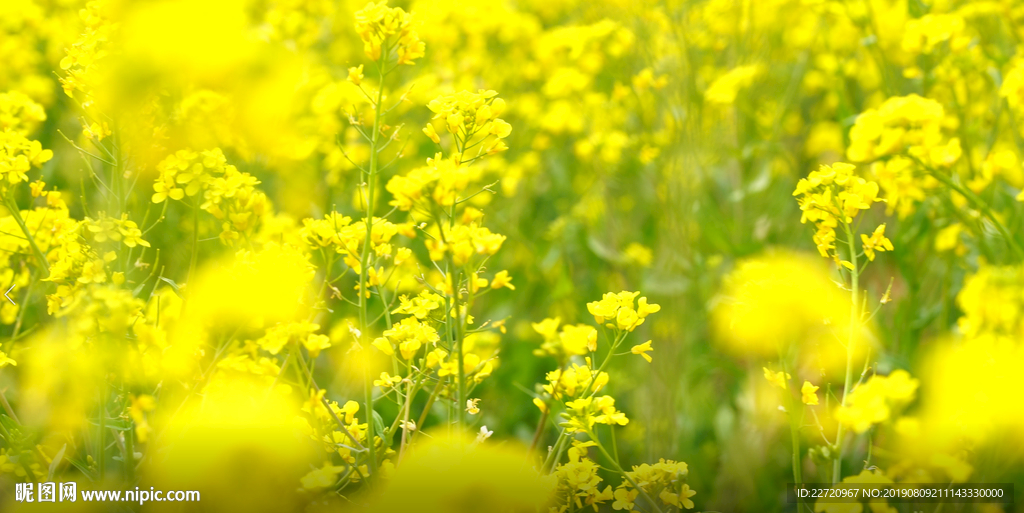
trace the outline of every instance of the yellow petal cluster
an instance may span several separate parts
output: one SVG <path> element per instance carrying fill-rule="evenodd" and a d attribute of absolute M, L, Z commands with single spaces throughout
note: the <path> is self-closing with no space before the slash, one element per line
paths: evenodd
<path fill-rule="evenodd" d="M 389 8 L 386 0 L 368 3 L 362 10 L 355 12 L 355 29 L 364 44 L 364 51 L 367 57 L 374 61 L 389 60 L 393 54 L 398 64 L 413 64 L 415 60 L 424 56 L 425 45 L 413 28 L 413 18 L 400 7 Z"/>
<path fill-rule="evenodd" d="M 886 421 L 892 418 L 893 411 L 907 404 L 914 399 L 919 383 L 917 379 L 912 378 L 907 371 L 901 369 L 892 372 L 889 376 L 874 375 L 862 384 L 853 389 L 846 401 L 845 405 L 838 407 L 835 413 L 837 420 L 847 425 L 856 433 L 862 433 L 872 426 Z"/>
<path fill-rule="evenodd" d="M 612 329 L 631 332 L 644 323 L 648 315 L 660 311 L 660 305 L 647 303 L 647 297 L 641 297 L 634 305 L 634 300 L 640 292 L 623 291 L 619 293 L 605 293 L 601 300 L 588 303 L 587 308 L 598 324 L 605 324 Z"/>

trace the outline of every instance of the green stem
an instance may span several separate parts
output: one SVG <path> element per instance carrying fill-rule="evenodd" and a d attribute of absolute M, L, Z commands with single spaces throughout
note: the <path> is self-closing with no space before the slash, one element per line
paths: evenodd
<path fill-rule="evenodd" d="M 605 358 L 599 368 L 593 374 L 587 387 L 580 392 L 580 396 L 593 397 L 598 390 L 592 389 L 600 373 L 606 368 L 614 354 L 615 349 L 626 339 L 627 331 L 617 335 L 608 351 Z M 564 428 L 560 433 L 555 443 L 551 452 L 545 460 L 542 470 L 552 463 L 552 469 L 554 465 L 551 461 L 551 458 L 561 454 L 560 448 L 564 442 L 567 434 Z"/>
<path fill-rule="evenodd" d="M 1024 260 L 1024 251 L 1016 240 L 1005 226 L 995 215 L 989 207 L 972 191 L 955 182 L 950 178 L 928 167 L 929 174 L 944 184 L 952 188 L 965 197 L 971 203 L 973 207 L 981 211 L 984 216 L 990 220 L 999 232 L 1005 239 L 1008 245 L 1018 260 Z"/>
<path fill-rule="evenodd" d="M 372 237 L 375 185 L 378 168 L 378 146 L 380 130 L 383 114 L 382 101 L 384 82 L 384 60 L 388 52 L 384 51 L 378 64 L 379 76 L 379 85 L 374 107 L 375 111 L 370 151 L 370 162 L 366 180 L 367 184 L 366 215 L 364 220 L 366 227 L 366 232 L 360 258 L 359 317 L 362 337 L 368 337 L 368 299 L 366 295 L 368 288 L 367 278 Z M 373 393 L 372 376 L 367 369 L 365 383 L 365 404 L 367 415 L 367 443 L 369 462 L 368 468 L 371 476 L 376 475 L 376 457 L 375 453 L 373 407 Z"/>
<path fill-rule="evenodd" d="M 548 417 L 548 413 L 550 409 L 550 404 L 547 404 L 546 410 L 542 411 L 541 416 L 529 449 L 527 454 L 532 455 L 543 433 L 544 429 L 543 429 Z"/>
<path fill-rule="evenodd" d="M 321 397 L 321 402 L 328 413 L 333 418 L 340 429 L 348 438 L 353 444 L 358 451 L 362 452 L 365 448 L 332 409 L 326 397 Z M 295 360 L 308 380 L 309 388 L 312 388 L 318 396 L 321 390 L 316 383 L 308 366 L 305 362 L 300 350 L 296 348 L 294 353 L 290 352 L 289 355 L 294 354 Z"/>
<path fill-rule="evenodd" d="M 382 286 L 377 286 L 377 292 L 379 297 L 380 297 L 384 307 L 383 311 L 386 325 L 389 330 L 393 327 L 390 311 L 390 305 L 386 297 L 385 288 Z"/>
<path fill-rule="evenodd" d="M 597 379 L 607 366 L 614 355 L 614 352 L 625 339 L 628 333 L 624 331 L 617 335 L 601 365 L 593 375 L 587 387 L 583 392 L 583 395 L 587 395 L 587 397 L 592 397 L 597 394 L 597 389 L 592 390 Z"/>
<path fill-rule="evenodd" d="M 1006 240 L 1007 244 L 1018 260 L 1024 260 L 1024 250 L 1017 241 L 982 199 L 977 196 L 973 191 L 956 182 L 949 176 L 947 176 L 936 169 L 926 164 L 920 159 L 912 155 L 908 155 L 911 159 L 923 168 L 928 174 L 959 193 L 967 199 L 975 209 L 979 210 L 985 217 L 989 219 L 1000 233 Z"/>
<path fill-rule="evenodd" d="M 803 405 L 795 400 L 792 393 L 788 388 L 783 391 L 787 399 L 790 431 L 791 437 L 792 455 L 793 475 L 795 484 L 802 484 L 802 465 L 801 467 L 802 456 L 799 438 L 799 425 L 802 420 L 803 414 Z M 785 358 L 780 358 L 780 362 L 785 376 L 789 376 L 788 367 L 785 362 Z M 799 512 L 801 502 L 799 496 L 797 499 L 797 508 Z M 796 411 L 799 404 L 801 415 L 796 417 Z M 785 382 L 789 383 L 788 378 Z"/>
<path fill-rule="evenodd" d="M 365 372 L 365 402 L 367 414 L 367 441 L 366 446 L 368 450 L 368 469 L 371 476 L 376 476 L 376 459 L 373 408 L 374 406 L 372 376 L 367 368 Z"/>
<path fill-rule="evenodd" d="M 193 206 L 193 233 L 189 269 L 186 284 L 187 286 L 191 286 L 194 277 L 198 259 L 199 231 L 199 205 L 197 200 Z"/>
<path fill-rule="evenodd" d="M 559 435 L 559 436 L 545 460 L 542 466 L 542 471 L 553 470 L 559 459 L 566 441 L 572 437 L 568 435 L 564 427 Z"/>
<path fill-rule="evenodd" d="M 658 513 L 663 513 L 662 511 L 652 497 L 629 476 L 608 452 L 600 442 L 594 433 L 588 431 L 588 436 L 593 440 L 600 451 L 609 461 L 615 471 L 624 477 L 648 502 L 653 509 Z"/>
<path fill-rule="evenodd" d="M 106 410 L 107 385 L 104 379 L 101 391 L 99 409 L 99 413 L 98 452 L 97 462 L 99 479 L 102 481 L 105 475 L 106 426 L 107 408 Z"/>
<path fill-rule="evenodd" d="M 615 463 L 619 464 L 618 456 L 617 443 L 615 432 L 615 428 L 614 424 L 609 426 L 610 437 L 612 448 L 612 454 L 614 458 Z"/>
<path fill-rule="evenodd" d="M 126 482 L 130 485 L 134 483 L 135 478 L 134 473 L 135 469 L 134 446 L 135 428 L 134 421 L 132 421 L 130 429 L 125 432 L 125 452 L 123 459 Z"/>
<path fill-rule="evenodd" d="M 45 274 L 44 278 L 49 276 L 49 266 L 46 257 L 38 246 L 31 231 L 20 214 L 20 210 L 13 198 L 8 196 L 4 198 L 7 207 L 11 214 L 29 242 L 34 254 Z"/>
<path fill-rule="evenodd" d="M 852 297 L 851 306 L 849 339 L 847 345 L 847 357 L 843 393 L 841 401 L 841 408 L 846 406 L 852 382 L 852 363 L 856 338 L 860 320 L 859 309 L 859 274 L 858 257 L 853 234 L 849 224 L 844 222 L 844 226 L 852 265 L 851 274 L 851 291 Z M 837 429 L 835 459 L 833 463 L 832 484 L 838 483 L 841 479 L 841 467 L 843 444 L 845 429 L 844 423 L 840 422 Z"/>
<path fill-rule="evenodd" d="M 455 343 L 454 349 L 457 353 L 458 369 L 457 397 L 456 410 L 456 421 L 458 426 L 463 426 L 465 414 L 465 374 L 463 340 L 462 331 L 462 316 L 460 310 L 458 285 L 460 278 L 458 270 L 454 270 L 451 274 L 451 281 L 454 319 Z M 450 267 L 454 269 L 454 264 Z M 451 316 L 448 321 L 452 321 Z"/>
<path fill-rule="evenodd" d="M 444 380 L 439 378 L 425 405 L 417 422 L 417 429 L 414 431 L 413 436 L 409 443 L 411 444 L 415 440 L 417 435 L 421 432 L 422 428 L 431 409 L 443 386 Z"/>

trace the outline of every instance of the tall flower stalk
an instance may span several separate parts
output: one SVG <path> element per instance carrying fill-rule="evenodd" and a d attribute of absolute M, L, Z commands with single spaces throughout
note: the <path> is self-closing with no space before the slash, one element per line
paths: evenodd
<path fill-rule="evenodd" d="M 845 163 L 836 163 L 812 172 L 799 182 L 794 193 L 803 212 L 801 222 L 812 222 L 816 228 L 814 241 L 821 256 L 832 259 L 836 264 L 850 293 L 849 333 L 845 342 L 846 356 L 843 390 L 840 408 L 846 408 L 852 391 L 854 362 L 863 319 L 860 277 L 867 264 L 875 259 L 876 252 L 891 251 L 894 247 L 885 234 L 885 224 L 880 225 L 869 235 L 859 233 L 858 229 L 863 218 L 856 219 L 861 212 L 870 209 L 875 202 L 882 201 L 878 198 L 879 184 L 855 175 L 855 166 Z M 831 481 L 838 484 L 842 477 L 842 461 L 846 431 L 846 424 L 839 421 L 834 445 Z M 841 228 L 844 239 L 837 239 L 836 229 Z M 794 451 L 798 451 L 798 441 L 794 436 Z M 794 455 L 794 467 L 799 466 L 799 459 Z M 867 258 L 862 266 L 860 256 Z M 859 234 L 861 247 L 856 244 Z M 799 475 L 798 470 L 794 468 L 794 476 Z"/>
<path fill-rule="evenodd" d="M 363 239 L 358 261 L 359 273 L 358 290 L 359 334 L 363 345 L 369 347 L 371 324 L 368 314 L 369 302 L 371 295 L 371 270 L 374 264 L 371 252 L 374 230 L 378 224 L 375 214 L 376 189 L 380 171 L 380 159 L 384 146 L 381 137 L 386 111 L 383 102 L 386 79 L 399 65 L 413 64 L 415 59 L 423 56 L 425 46 L 412 29 L 412 16 L 399 8 L 388 8 L 386 1 L 371 3 L 355 14 L 355 28 L 363 42 L 366 56 L 372 60 L 377 72 L 377 88 L 372 97 L 362 86 L 362 65 L 349 69 L 349 81 L 356 85 L 371 102 L 373 110 L 372 133 L 360 132 L 369 145 L 369 158 L 368 169 L 360 168 L 365 185 L 364 216 L 365 235 Z M 378 462 L 374 437 L 383 433 L 376 433 L 373 388 L 373 378 L 368 369 L 365 373 L 365 404 L 367 423 L 367 447 L 368 466 L 371 476 L 376 474 Z M 382 301 L 385 314 L 390 306 Z"/>

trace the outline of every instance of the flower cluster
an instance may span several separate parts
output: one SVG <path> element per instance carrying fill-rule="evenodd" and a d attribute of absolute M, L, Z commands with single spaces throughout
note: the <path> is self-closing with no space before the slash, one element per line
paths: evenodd
<path fill-rule="evenodd" d="M 599 487 L 603 480 L 598 473 L 599 467 L 594 461 L 581 455 L 587 447 L 595 444 L 591 443 L 577 443 L 568 450 L 568 461 L 558 466 L 553 474 L 557 479 L 554 503 L 561 505 L 550 508 L 548 513 L 564 513 L 572 508 L 580 510 L 587 506 L 592 506 L 597 512 L 600 505 L 613 499 L 612 486 L 606 485 L 603 490 Z"/>
<path fill-rule="evenodd" d="M 153 186 L 155 193 L 151 196 L 152 203 L 161 203 L 169 199 L 182 200 L 186 197 L 194 197 L 203 192 L 201 201 L 194 201 L 199 208 L 211 214 L 222 223 L 220 239 L 229 246 L 242 237 L 247 237 L 256 229 L 257 225 L 269 208 L 269 203 L 264 193 L 255 188 L 260 182 L 255 177 L 228 164 L 223 152 L 218 148 L 197 152 L 187 149 L 177 151 L 160 162 L 157 167 L 159 175 Z"/>
<path fill-rule="evenodd" d="M 402 294 L 399 298 L 399 307 L 392 311 L 392 314 L 401 314 L 412 315 L 421 320 L 426 318 L 435 310 L 441 307 L 444 303 L 443 297 L 428 290 L 423 290 L 416 296 L 411 297 Z"/>
<path fill-rule="evenodd" d="M 74 307 L 86 285 L 106 283 L 108 279 L 107 263 L 116 259 L 118 255 L 114 252 L 108 252 L 102 256 L 89 245 L 80 242 L 79 229 L 80 223 L 76 222 L 66 227 L 66 231 L 56 240 L 55 247 L 48 258 L 51 262 L 48 275 L 44 280 L 58 284 L 55 292 L 47 296 L 48 310 L 51 315 L 58 315 Z"/>
<path fill-rule="evenodd" d="M 389 356 L 394 355 L 396 348 L 403 359 L 408 361 L 413 359 L 421 347 L 428 344 L 435 347 L 440 338 L 435 328 L 428 324 L 420 321 L 416 316 L 405 318 L 391 328 L 383 332 L 383 336 L 374 340 L 373 345 Z"/>
<path fill-rule="evenodd" d="M 764 72 L 764 67 L 755 64 L 740 66 L 730 70 L 710 84 L 704 94 L 706 101 L 717 104 L 730 105 L 735 102 L 738 94 L 741 90 L 751 86 L 756 79 Z"/>
<path fill-rule="evenodd" d="M 836 248 L 836 229 L 842 227 L 849 233 L 852 221 L 861 211 L 870 209 L 873 203 L 881 201 L 878 197 L 879 188 L 876 182 L 864 179 L 854 173 L 856 167 L 846 163 L 836 163 L 830 166 L 824 165 L 799 181 L 793 193 L 797 197 L 802 212 L 801 223 L 813 222 L 817 230 L 814 236 L 814 241 L 821 256 L 833 258 L 837 263 L 851 269 L 853 265 L 849 260 L 841 259 Z M 887 238 L 884 238 L 884 225 L 870 237 L 863 240 L 865 251 L 882 251 L 893 248 Z M 869 256 L 873 260 L 873 252 Z"/>
<path fill-rule="evenodd" d="M 34 101 L 26 95 L 18 91 L 11 91 L 0 94 L 0 130 L 11 130 L 26 135 L 35 131 L 41 123 L 45 121 L 47 117 L 43 106 Z"/>
<path fill-rule="evenodd" d="M 423 57 L 426 45 L 420 40 L 416 31 L 412 29 L 413 22 L 412 15 L 398 7 L 392 8 L 387 7 L 387 0 L 369 3 L 362 10 L 355 12 L 355 29 L 363 42 L 365 55 L 373 61 L 389 58 L 393 51 L 398 64 L 413 64 L 416 59 Z"/>
<path fill-rule="evenodd" d="M 844 405 L 839 407 L 835 413 L 837 420 L 847 425 L 856 433 L 862 433 L 867 430 L 873 425 L 884 422 L 892 417 L 892 410 L 907 404 L 912 401 L 919 384 L 918 380 L 911 378 L 909 373 L 903 370 L 896 370 L 887 376 L 875 375 L 859 386 L 853 389 Z"/>
<path fill-rule="evenodd" d="M 558 424 L 563 430 L 547 458 L 556 457 L 553 475 L 558 479 L 555 502 L 549 511 L 560 512 L 592 506 L 596 512 L 603 503 L 613 500 L 612 509 L 634 511 L 634 504 L 641 493 L 649 503 L 656 496 L 662 505 L 677 510 L 692 508 L 695 504 L 688 498 L 695 494 L 683 482 L 687 472 L 687 464 L 661 459 L 658 464 L 634 466 L 632 471 L 623 471 L 595 434 L 597 424 L 608 425 L 611 429 L 628 424 L 630 420 L 625 413 L 617 409 L 615 398 L 610 395 L 596 395 L 607 387 L 610 376 L 603 370 L 630 333 L 639 327 L 647 316 L 660 310 L 658 305 L 648 304 L 645 297 L 633 304 L 638 292 L 606 293 L 602 299 L 588 304 L 588 309 L 599 324 L 614 320 L 615 324 L 608 324 L 615 335 L 606 345 L 599 347 L 597 330 L 584 324 L 561 326 L 561 318 L 549 318 L 533 325 L 533 329 L 545 339 L 534 354 L 541 357 L 552 356 L 559 362 L 559 368 L 546 374 L 547 383 L 538 387 L 539 396 L 533 400 L 542 413 L 541 424 L 551 412 L 553 400 L 565 408 L 558 414 L 562 421 Z M 586 451 L 595 446 L 608 458 L 623 480 L 614 492 L 610 486 L 600 489 L 602 479 L 594 472 L 594 462 L 586 456 Z M 650 363 L 651 341 L 633 346 L 630 352 L 641 355 Z M 567 462 L 557 462 L 560 455 L 558 448 L 567 441 L 570 445 Z M 605 349 L 604 364 L 595 369 L 593 362 L 601 348 Z M 583 366 L 571 361 L 585 355 Z M 587 441 L 576 439 L 576 435 L 586 435 Z"/>
<path fill-rule="evenodd" d="M 532 327 L 536 332 L 544 337 L 544 341 L 539 348 L 534 350 L 534 354 L 538 356 L 553 356 L 560 362 L 565 362 L 573 356 L 582 356 L 597 350 L 597 343 L 598 335 L 597 330 L 590 326 L 583 324 L 562 326 L 560 331 L 560 318 L 549 318 L 537 323 L 533 323 Z"/>
<path fill-rule="evenodd" d="M 581 432 L 593 433 L 594 424 L 619 425 L 625 425 L 630 422 L 623 412 L 616 410 L 614 398 L 608 395 L 584 397 L 565 403 L 566 411 L 560 415 L 567 420 L 559 425 L 569 433 Z"/>
<path fill-rule="evenodd" d="M 660 311 L 661 307 L 656 304 L 649 304 L 646 297 L 641 297 L 634 306 L 634 301 L 639 292 L 623 291 L 619 293 L 605 293 L 601 300 L 588 303 L 586 307 L 597 323 L 618 331 L 631 332 L 644 323 L 648 315 Z"/>
<path fill-rule="evenodd" d="M 956 138 L 947 140 L 942 131 L 946 115 L 941 104 L 934 100 L 915 95 L 888 98 L 878 109 L 870 109 L 859 114 L 850 132 L 850 145 L 846 155 L 853 162 L 869 162 L 883 157 L 905 153 L 925 162 L 947 167 L 955 162 L 960 156 L 960 141 Z"/>
<path fill-rule="evenodd" d="M 948 49 L 954 52 L 964 49 L 970 44 L 971 36 L 965 32 L 965 20 L 960 14 L 928 14 L 916 19 L 909 20 L 900 45 L 904 51 L 915 55 L 930 54 L 936 51 L 936 47 L 944 43 L 948 43 Z"/>
<path fill-rule="evenodd" d="M 1017 266 L 997 266 L 985 265 L 966 279 L 962 289 L 957 296 L 957 304 L 963 313 L 957 323 L 960 330 L 966 337 L 973 338 L 984 334 L 1004 336 L 1024 340 L 1024 268 Z"/>
<path fill-rule="evenodd" d="M 697 493 L 685 482 L 688 475 L 688 465 L 684 462 L 678 462 L 661 458 L 656 464 L 644 464 L 633 466 L 631 471 L 625 473 L 627 478 L 615 491 L 613 508 L 629 511 L 636 511 L 634 505 L 638 492 L 642 489 L 647 497 L 657 497 L 662 506 L 680 509 L 694 509 L 694 504 L 691 498 Z"/>
<path fill-rule="evenodd" d="M 404 175 L 396 175 L 387 182 L 386 188 L 394 197 L 390 204 L 404 211 L 417 208 L 429 211 L 430 205 L 434 204 L 449 208 L 461 199 L 464 199 L 463 193 L 469 184 L 476 182 L 481 178 L 483 172 L 481 168 L 463 164 L 455 158 L 442 158 L 439 154 L 432 158 L 428 158 L 426 166 L 417 168 Z"/>
<path fill-rule="evenodd" d="M 543 385 L 542 389 L 544 393 L 557 400 L 567 397 L 575 397 L 586 391 L 599 392 L 609 381 L 608 373 L 591 368 L 590 362 L 583 366 L 574 363 L 563 369 L 557 369 L 546 374 L 547 384 Z M 534 402 L 543 411 L 546 407 L 544 402 L 536 398 Z"/>
<path fill-rule="evenodd" d="M 91 93 L 92 82 L 100 61 L 107 57 L 109 52 L 108 45 L 112 32 L 117 26 L 103 15 L 109 3 L 104 0 L 90 0 L 81 11 L 80 15 L 85 25 L 85 30 L 78 39 L 69 47 L 65 49 L 66 55 L 59 62 L 59 68 L 67 74 L 59 79 L 63 90 L 68 97 L 74 97 L 75 91 L 84 91 L 88 94 Z"/>
<path fill-rule="evenodd" d="M 343 256 L 345 264 L 357 272 L 362 270 L 362 254 L 364 249 L 367 230 L 365 220 L 360 220 L 353 223 L 351 218 L 332 211 L 322 219 L 304 218 L 301 234 L 303 240 L 313 249 L 330 248 L 335 253 Z M 384 219 L 373 218 L 370 233 L 370 245 L 368 249 L 375 258 L 393 258 L 396 265 L 408 258 L 408 250 L 403 251 L 392 244 L 392 239 L 399 234 L 411 237 L 416 235 L 410 224 L 395 224 Z M 371 285 L 381 284 L 383 272 L 380 268 L 374 268 L 371 262 L 367 269 L 372 273 Z"/>
<path fill-rule="evenodd" d="M 501 247 L 506 238 L 504 235 L 493 233 L 486 227 L 471 222 L 471 224 L 457 224 L 454 228 L 448 229 L 441 227 L 437 236 L 424 241 L 432 261 L 442 261 L 450 257 L 456 266 L 464 266 L 475 256 L 487 257 L 495 254 Z"/>
<path fill-rule="evenodd" d="M 128 219 L 128 213 L 123 213 L 120 218 L 109 217 L 103 212 L 99 212 L 97 219 L 86 217 L 82 224 L 86 232 L 95 244 L 110 241 L 123 243 L 126 247 L 133 248 L 139 246 L 150 247 L 150 243 L 142 238 L 142 231 L 135 222 Z"/>
<path fill-rule="evenodd" d="M 451 157 L 457 161 L 472 160 L 478 158 L 483 154 L 492 155 L 509 149 L 502 140 L 510 135 L 512 129 L 511 125 L 499 117 L 506 109 L 505 101 L 497 97 L 497 92 L 489 90 L 481 90 L 476 93 L 464 91 L 449 95 L 442 95 L 429 102 L 428 107 L 434 114 L 434 120 L 441 120 L 445 129 L 454 136 L 457 151 Z M 434 124 L 430 123 L 423 130 L 426 135 L 436 143 L 441 143 Z M 478 145 L 477 155 L 471 158 L 467 157 L 467 152 Z"/>
<path fill-rule="evenodd" d="M 28 181 L 27 172 L 33 167 L 40 167 L 54 156 L 50 149 L 43 149 L 40 141 L 28 139 L 28 135 L 46 116 L 41 106 L 22 94 L 14 93 L 0 94 L 0 195 L 6 196 L 10 187 Z"/>
<path fill-rule="evenodd" d="M 278 325 L 267 329 L 263 337 L 255 341 L 259 348 L 268 352 L 273 355 L 277 355 L 283 349 L 290 344 L 297 343 L 306 348 L 310 355 L 314 358 L 321 351 L 331 346 L 328 336 L 315 333 L 321 328 L 318 324 L 307 322 L 297 322 Z"/>

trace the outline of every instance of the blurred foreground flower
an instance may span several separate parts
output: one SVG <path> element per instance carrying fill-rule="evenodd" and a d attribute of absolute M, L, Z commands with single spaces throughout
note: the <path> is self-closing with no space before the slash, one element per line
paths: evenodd
<path fill-rule="evenodd" d="M 774 359 L 793 348 L 800 352 L 800 362 L 832 372 L 841 371 L 845 365 L 846 349 L 836 337 L 836 333 L 845 335 L 849 330 L 850 297 L 830 277 L 827 266 L 817 259 L 794 253 L 778 253 L 743 261 L 726 277 L 721 298 L 713 311 L 713 324 L 717 338 L 724 348 L 737 356 Z M 863 339 L 856 344 L 855 351 L 863 352 L 865 348 Z"/>
<path fill-rule="evenodd" d="M 278 393 L 270 393 L 262 384 L 241 379 L 222 382 L 207 388 L 204 400 L 192 402 L 179 412 L 172 408 L 161 412 L 160 417 L 168 424 L 143 464 L 141 484 L 150 483 L 166 489 L 197 490 L 201 493 L 203 509 L 211 511 L 281 512 L 293 510 L 299 504 L 298 485 L 300 479 L 313 462 L 314 446 L 299 428 L 299 405 Z"/>
<path fill-rule="evenodd" d="M 543 476 L 534 469 L 525 452 L 514 449 L 507 445 L 499 446 L 486 442 L 478 443 L 469 437 L 447 437 L 437 432 L 435 438 L 416 447 L 407 455 L 380 489 L 374 492 L 365 508 L 358 510 L 367 512 L 390 511 L 413 511 L 459 513 L 482 512 L 511 513 L 515 512 L 532 513 L 542 510 L 552 496 L 555 482 L 554 476 Z"/>

